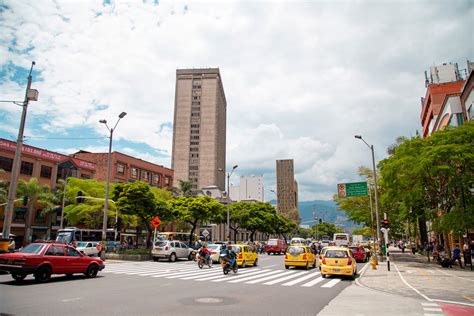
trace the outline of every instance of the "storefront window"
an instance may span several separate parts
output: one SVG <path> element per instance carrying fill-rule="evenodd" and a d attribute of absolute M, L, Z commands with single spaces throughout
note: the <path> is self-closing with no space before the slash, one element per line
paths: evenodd
<path fill-rule="evenodd" d="M 12 221 L 23 222 L 25 221 L 25 217 L 27 209 L 25 208 L 15 208 L 14 216 Z"/>

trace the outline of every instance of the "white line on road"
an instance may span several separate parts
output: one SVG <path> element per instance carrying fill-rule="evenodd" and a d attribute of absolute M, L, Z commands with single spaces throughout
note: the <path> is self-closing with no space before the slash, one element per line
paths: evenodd
<path fill-rule="evenodd" d="M 222 274 L 222 275 L 213 276 L 202 278 L 195 279 L 198 281 L 208 281 L 218 279 L 227 278 L 227 276 L 226 276 Z M 239 275 L 248 273 L 252 271 L 253 270 L 242 270 L 244 271 L 239 271 L 237 276 Z M 234 275 L 230 275 L 232 276 L 229 276 L 232 280 L 233 276 Z M 222 269 L 220 272 L 222 273 Z"/>
<path fill-rule="evenodd" d="M 278 270 L 274 270 L 272 271 L 271 271 L 257 275 L 249 276 L 247 275 L 243 278 L 241 278 L 234 280 L 229 281 L 229 283 L 237 283 L 246 281 L 261 277 L 266 276 L 280 272 Z"/>
<path fill-rule="evenodd" d="M 185 272 L 176 273 L 165 278 L 171 279 L 175 278 L 184 277 L 195 275 L 205 275 L 211 273 L 215 273 L 217 272 L 216 269 L 212 270 L 211 269 L 209 270 L 197 270 Z"/>
<path fill-rule="evenodd" d="M 266 285 L 272 285 L 281 282 L 285 281 L 294 277 L 297 276 L 309 273 L 306 271 L 300 271 L 296 273 L 292 275 L 291 275 L 268 282 L 264 283 Z"/>
<path fill-rule="evenodd" d="M 438 306 L 438 304 L 436 303 L 432 303 L 422 302 L 424 303 L 420 303 L 424 306 Z"/>
<path fill-rule="evenodd" d="M 273 267 L 278 265 L 275 264 L 273 265 L 266 266 L 263 268 L 268 268 Z"/>
<path fill-rule="evenodd" d="M 282 284 L 284 286 L 291 286 L 301 282 L 307 279 L 311 278 L 320 274 L 319 272 L 314 272 L 316 273 L 310 273 L 307 275 L 292 281 Z"/>
<path fill-rule="evenodd" d="M 330 281 L 322 286 L 322 288 L 330 288 L 332 287 L 341 281 L 341 279 L 334 279 Z"/>
<path fill-rule="evenodd" d="M 247 274 L 243 276 L 233 276 L 232 279 L 238 279 L 252 275 L 262 273 L 270 271 L 265 269 L 263 270 L 255 271 Z M 218 282 L 229 281 L 229 278 L 221 278 L 223 279 L 213 280 L 211 281 L 213 282 Z"/>
<path fill-rule="evenodd" d="M 440 272 L 446 275 L 447 275 L 461 279 L 468 280 L 466 281 L 474 282 L 474 280 L 472 279 L 470 279 L 462 277 L 456 276 L 456 275 L 445 272 L 439 269 L 436 269 Z"/>
<path fill-rule="evenodd" d="M 309 287 L 313 286 L 318 283 L 319 283 L 324 280 L 322 277 L 319 277 L 315 279 L 300 286 L 305 287 Z"/>
<path fill-rule="evenodd" d="M 75 297 L 77 298 L 63 299 L 62 300 L 63 302 L 67 302 L 72 301 L 79 300 L 82 298 L 80 297 Z"/>
<path fill-rule="evenodd" d="M 278 274 L 274 275 L 272 275 L 265 277 L 250 281 L 249 281 L 245 283 L 252 284 L 258 283 L 264 281 L 265 281 L 279 277 L 295 273 L 292 271 L 283 271 Z"/>
<path fill-rule="evenodd" d="M 442 309 L 440 308 L 430 308 L 426 307 L 426 309 L 424 306 L 423 310 L 424 308 L 424 311 L 433 312 L 442 312 Z"/>
<path fill-rule="evenodd" d="M 396 269 L 398 274 L 403 282 L 409 287 L 421 296 L 427 300 L 431 302 L 433 300 L 431 299 L 409 284 L 401 274 L 399 270 L 397 265 L 394 262 L 393 264 Z"/>
<path fill-rule="evenodd" d="M 462 302 L 452 301 L 436 299 L 432 299 L 432 301 L 434 301 L 446 303 L 462 305 L 473 307 L 474 307 L 474 304 L 470 303 L 466 303 Z"/>

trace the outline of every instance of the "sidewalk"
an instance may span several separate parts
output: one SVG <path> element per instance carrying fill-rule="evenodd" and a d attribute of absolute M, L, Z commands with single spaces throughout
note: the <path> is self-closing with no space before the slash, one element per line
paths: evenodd
<path fill-rule="evenodd" d="M 424 315 L 428 314 L 437 315 L 474 315 L 474 272 L 469 269 L 461 269 L 457 266 L 450 269 L 444 269 L 435 262 L 427 263 L 427 257 L 412 254 L 407 252 L 403 253 L 395 248 L 390 248 L 391 263 L 389 272 L 386 260 L 379 262 L 376 271 L 369 265 L 362 271 L 354 284 L 345 289 L 321 311 L 319 315 L 340 315 L 344 314 L 367 315 Z"/>

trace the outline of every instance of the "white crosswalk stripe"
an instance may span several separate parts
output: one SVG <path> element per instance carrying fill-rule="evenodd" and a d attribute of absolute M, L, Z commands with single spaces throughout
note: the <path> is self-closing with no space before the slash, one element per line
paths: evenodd
<path fill-rule="evenodd" d="M 341 280 L 337 278 L 328 280 L 322 278 L 319 271 L 315 270 L 309 271 L 285 270 L 273 269 L 269 267 L 255 267 L 243 269 L 239 269 L 237 274 L 230 272 L 229 275 L 223 275 L 221 267 L 217 264 L 211 268 L 199 269 L 195 262 L 166 263 L 160 262 L 129 262 L 123 263 L 109 264 L 102 272 L 108 274 L 138 276 L 144 277 L 186 280 L 217 282 L 270 285 L 290 287 L 291 286 L 298 286 L 304 288 L 310 288 L 317 285 L 321 288 L 331 288 L 337 285 Z"/>

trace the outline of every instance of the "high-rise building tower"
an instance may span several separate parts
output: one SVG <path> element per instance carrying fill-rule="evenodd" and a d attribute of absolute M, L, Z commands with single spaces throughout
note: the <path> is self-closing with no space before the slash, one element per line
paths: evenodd
<path fill-rule="evenodd" d="M 178 186 L 178 180 L 191 181 L 194 190 L 210 186 L 217 186 L 222 192 L 225 188 L 226 135 L 226 100 L 219 69 L 214 67 L 206 69 L 177 69 L 176 74 L 176 83 L 174 117 L 173 134 L 172 165 L 174 172 L 174 186 Z"/>
<path fill-rule="evenodd" d="M 240 185 L 236 186 L 230 185 L 230 197 L 232 201 L 249 201 L 264 202 L 264 195 L 263 176 L 240 176 Z"/>
<path fill-rule="evenodd" d="M 299 221 L 298 204 L 298 188 L 297 183 L 294 178 L 294 168 L 293 159 L 288 159 L 284 160 L 277 160 L 276 163 L 277 187 L 277 208 L 279 213 L 285 215 L 291 219 L 295 221 Z"/>

